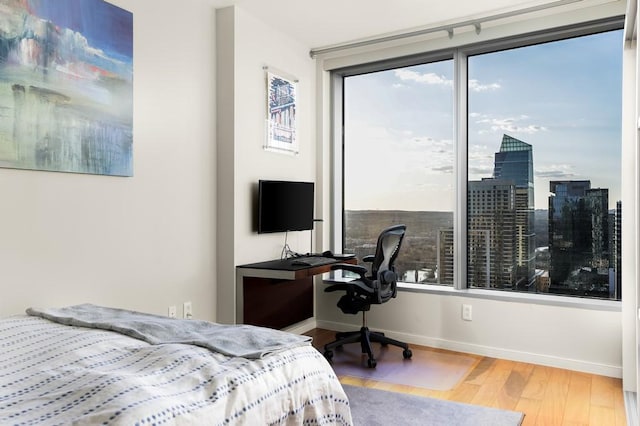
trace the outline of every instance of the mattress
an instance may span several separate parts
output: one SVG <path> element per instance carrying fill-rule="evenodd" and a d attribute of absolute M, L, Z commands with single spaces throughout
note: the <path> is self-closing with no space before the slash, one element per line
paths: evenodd
<path fill-rule="evenodd" d="M 152 344 L 111 331 L 59 324 L 43 318 L 25 315 L 0 319 L 0 424 L 60 424 L 149 425 L 158 424 L 181 425 L 294 425 L 307 424 L 330 425 L 348 425 L 352 423 L 348 400 L 334 372 L 321 354 L 309 344 L 275 352 L 258 359 L 224 355 L 205 348 L 188 344 Z"/>

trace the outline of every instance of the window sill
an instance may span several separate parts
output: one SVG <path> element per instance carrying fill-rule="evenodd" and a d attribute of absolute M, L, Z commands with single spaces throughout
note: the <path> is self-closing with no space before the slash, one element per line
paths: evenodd
<path fill-rule="evenodd" d="M 469 289 L 456 289 L 452 287 L 426 284 L 398 283 L 398 292 L 410 292 L 432 294 L 443 296 L 452 296 L 474 298 L 516 303 L 538 304 L 548 306 L 558 306 L 579 309 L 605 311 L 621 312 L 622 308 L 621 301 L 590 298 L 572 297 L 565 296 L 515 292 L 499 290 Z M 352 278 L 331 277 L 331 278 L 323 280 L 327 283 L 349 282 Z"/>

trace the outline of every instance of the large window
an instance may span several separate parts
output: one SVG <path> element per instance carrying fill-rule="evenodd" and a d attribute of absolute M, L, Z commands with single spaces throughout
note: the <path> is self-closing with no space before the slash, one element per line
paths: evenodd
<path fill-rule="evenodd" d="M 340 70 L 343 106 L 342 205 L 343 209 L 342 244 L 344 251 L 370 255 L 380 229 L 391 224 L 405 223 L 409 229 L 397 265 L 403 282 L 423 284 L 620 299 L 620 211 L 622 30 L 613 29 L 618 23 L 609 23 L 599 26 L 558 32 L 555 38 L 532 36 L 451 51 L 450 60 L 419 60 L 394 67 L 388 63 L 367 66 L 366 71 Z M 454 75 L 468 76 L 465 81 L 455 81 Z M 456 244 L 466 247 L 457 251 Z"/>
<path fill-rule="evenodd" d="M 455 179 L 453 173 L 454 160 L 453 127 L 453 60 L 437 62 L 345 77 L 344 86 L 344 252 L 356 253 L 360 257 L 373 252 L 378 234 L 384 227 L 399 223 L 405 223 L 409 230 L 395 265 L 404 282 L 439 283 L 453 284 L 453 265 L 447 266 L 445 279 L 438 261 L 438 246 L 440 241 L 452 241 L 453 216 Z"/>
<path fill-rule="evenodd" d="M 620 241 L 621 79 L 622 30 L 602 33 L 471 56 L 468 60 L 468 196 L 467 200 L 468 286 L 619 299 Z"/>

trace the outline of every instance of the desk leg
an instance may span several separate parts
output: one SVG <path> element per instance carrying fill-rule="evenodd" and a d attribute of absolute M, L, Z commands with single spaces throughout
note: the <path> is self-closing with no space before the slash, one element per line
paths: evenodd
<path fill-rule="evenodd" d="M 313 277 L 296 280 L 288 280 L 247 277 L 243 277 L 243 323 L 279 329 L 292 325 L 307 319 L 313 317 Z"/>

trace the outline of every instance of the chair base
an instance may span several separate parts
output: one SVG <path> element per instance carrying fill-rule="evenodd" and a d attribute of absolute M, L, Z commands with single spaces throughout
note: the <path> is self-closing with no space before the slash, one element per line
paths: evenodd
<path fill-rule="evenodd" d="M 327 360 L 331 362 L 333 355 L 333 350 L 346 344 L 360 342 L 362 351 L 368 355 L 368 367 L 375 368 L 377 363 L 373 355 L 371 344 L 373 342 L 380 343 L 385 346 L 390 344 L 399 347 L 403 349 L 403 359 L 411 359 L 412 353 L 408 346 L 408 344 L 385 336 L 384 333 L 370 331 L 368 327 L 364 326 L 359 331 L 347 332 L 340 332 L 336 333 L 336 340 L 324 346 L 324 355 Z"/>

